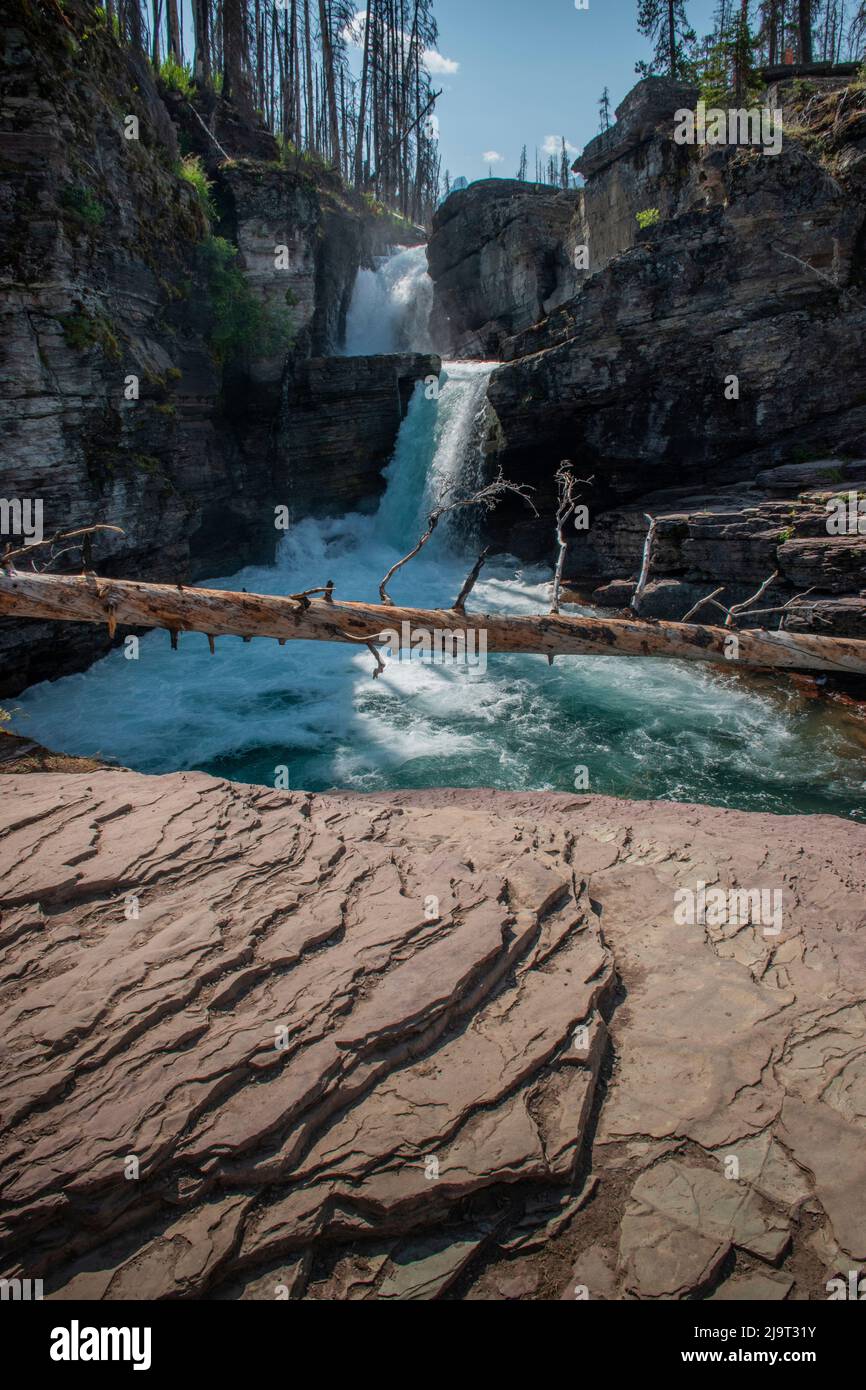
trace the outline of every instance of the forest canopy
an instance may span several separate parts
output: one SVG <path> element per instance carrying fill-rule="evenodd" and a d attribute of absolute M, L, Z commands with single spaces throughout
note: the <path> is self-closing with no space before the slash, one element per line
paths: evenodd
<path fill-rule="evenodd" d="M 435 107 L 437 93 L 428 65 L 436 67 L 438 34 L 432 0 L 369 0 L 365 10 L 346 0 L 191 0 L 193 33 L 184 32 L 181 0 L 105 0 L 105 10 L 118 36 L 146 54 L 163 80 L 193 100 L 196 91 L 216 91 L 247 120 L 259 120 L 276 136 L 285 152 L 313 156 L 335 168 L 344 180 L 418 223 L 428 220 L 439 194 L 440 167 Z"/>

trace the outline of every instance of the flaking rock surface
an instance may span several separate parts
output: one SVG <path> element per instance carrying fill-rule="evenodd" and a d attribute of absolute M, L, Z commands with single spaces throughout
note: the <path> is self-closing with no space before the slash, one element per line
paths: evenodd
<path fill-rule="evenodd" d="M 709 808 L 558 795 L 481 792 L 291 795 L 182 773 L 158 778 L 109 770 L 4 776 L 0 804 L 0 1118 L 0 1275 L 44 1279 L 47 1298 L 574 1298 L 676 1298 L 689 1296 L 826 1298 L 826 1280 L 866 1259 L 866 1144 L 864 828 L 837 819 L 754 815 Z M 677 925 L 673 893 L 702 883 L 782 892 L 782 929 Z"/>

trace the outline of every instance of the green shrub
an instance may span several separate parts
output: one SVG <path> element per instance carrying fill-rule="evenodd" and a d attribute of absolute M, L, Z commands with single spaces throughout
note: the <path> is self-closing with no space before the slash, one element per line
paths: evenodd
<path fill-rule="evenodd" d="M 79 185 L 74 185 L 64 188 L 60 196 L 60 203 L 74 219 L 84 225 L 92 227 L 98 226 L 105 220 L 105 208 L 86 187 Z"/>
<path fill-rule="evenodd" d="M 636 219 L 641 230 L 656 225 L 661 221 L 659 208 L 648 208 L 636 214 Z"/>
<path fill-rule="evenodd" d="M 177 166 L 177 174 L 192 186 L 197 194 L 203 209 L 209 221 L 213 221 L 215 217 L 215 209 L 211 194 L 212 182 L 207 176 L 199 156 L 191 154 L 184 157 Z"/>
<path fill-rule="evenodd" d="M 158 75 L 163 84 L 169 89 L 177 92 L 186 97 L 190 96 L 194 90 L 194 80 L 192 70 L 189 65 L 177 63 L 172 57 L 168 57 L 158 66 Z"/>
<path fill-rule="evenodd" d="M 280 310 L 264 303 L 253 293 L 246 279 L 236 264 L 237 249 L 224 238 L 210 236 L 202 243 L 201 254 L 207 279 L 212 319 L 209 344 L 214 357 L 221 364 L 251 357 L 269 357 L 288 350 L 293 340 L 293 326 L 288 310 Z"/>

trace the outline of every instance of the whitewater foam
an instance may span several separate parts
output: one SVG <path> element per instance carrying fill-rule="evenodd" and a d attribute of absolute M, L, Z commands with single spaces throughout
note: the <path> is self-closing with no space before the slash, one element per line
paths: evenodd
<path fill-rule="evenodd" d="M 407 352 L 429 352 L 433 351 L 428 326 L 433 297 L 433 285 L 427 270 L 426 247 L 399 247 L 389 256 L 381 258 L 374 269 L 359 269 L 348 315 L 343 355 L 354 356 Z"/>

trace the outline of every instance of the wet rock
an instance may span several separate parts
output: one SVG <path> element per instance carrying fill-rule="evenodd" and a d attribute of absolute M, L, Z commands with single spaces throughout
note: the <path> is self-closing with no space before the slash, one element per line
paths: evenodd
<path fill-rule="evenodd" d="M 288 502 L 307 514 L 344 515 L 384 491 L 383 471 L 393 455 L 398 432 L 417 382 L 439 377 L 442 361 L 433 355 L 407 354 L 388 356 L 307 359 L 291 363 L 286 375 L 274 442 L 274 469 L 278 487 Z"/>

